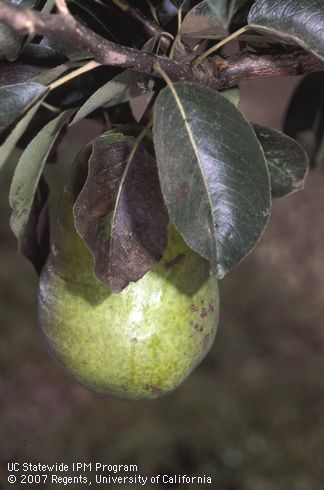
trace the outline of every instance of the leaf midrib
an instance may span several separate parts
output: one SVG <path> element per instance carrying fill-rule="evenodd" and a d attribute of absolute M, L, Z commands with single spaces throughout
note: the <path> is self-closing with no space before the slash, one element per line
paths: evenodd
<path fill-rule="evenodd" d="M 209 194 L 209 190 L 206 182 L 198 149 L 193 133 L 187 119 L 184 107 L 177 92 L 173 84 L 171 84 L 168 86 L 174 98 L 179 111 L 182 118 L 192 146 L 197 160 L 199 165 L 199 167 L 202 177 L 208 198 L 208 201 L 210 205 L 211 216 L 214 228 L 215 231 L 216 225 L 212 209 L 212 205 Z M 218 258 L 217 243 L 217 237 L 213 234 L 215 245 L 216 258 Z M 218 268 L 218 262 L 217 264 L 217 270 Z"/>
<path fill-rule="evenodd" d="M 120 199 L 130 166 L 134 160 L 135 154 L 131 156 L 132 148 L 130 148 L 130 153 L 121 178 L 120 182 L 113 212 L 111 222 L 111 227 L 109 241 L 109 257 L 111 257 L 112 250 L 113 234 L 113 230 L 115 225 L 115 221 L 119 204 Z M 135 144 L 135 140 L 125 135 L 125 139 L 121 142 L 128 145 L 132 142 Z"/>

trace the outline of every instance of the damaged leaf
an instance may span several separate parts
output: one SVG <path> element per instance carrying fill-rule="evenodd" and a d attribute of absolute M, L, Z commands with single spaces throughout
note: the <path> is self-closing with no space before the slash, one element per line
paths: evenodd
<path fill-rule="evenodd" d="M 207 39 L 217 39 L 225 37 L 228 35 L 228 30 L 224 28 L 218 17 L 209 4 L 209 0 L 204 0 L 191 9 L 185 17 L 182 23 L 181 30 L 181 34 L 192 38 Z"/>
<path fill-rule="evenodd" d="M 29 260 L 33 265 L 37 273 L 40 274 L 49 253 L 50 241 L 49 215 L 48 202 L 49 189 L 43 177 L 41 177 L 34 196 L 25 229 L 24 234 L 21 238 L 19 250 L 20 254 Z"/>
<path fill-rule="evenodd" d="M 114 292 L 119 292 L 131 282 L 139 279 L 159 261 L 167 242 L 167 225 L 168 219 L 161 192 L 155 160 L 145 149 L 141 143 L 134 156 L 129 160 L 135 139 L 119 134 L 106 134 L 94 140 L 90 159 L 87 179 L 74 207 L 76 227 L 79 233 L 84 239 L 94 258 L 94 269 L 96 276 Z"/>

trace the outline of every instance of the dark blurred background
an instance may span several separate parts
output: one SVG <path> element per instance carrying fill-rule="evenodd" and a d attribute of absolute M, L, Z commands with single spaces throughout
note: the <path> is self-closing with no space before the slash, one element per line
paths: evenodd
<path fill-rule="evenodd" d="M 16 253 L 16 242 L 9 228 L 8 189 L 13 166 L 9 163 L 1 180 L 0 199 L 1 211 L 0 234 L 1 247 L 0 286 L 0 483 L 1 488 L 8 488 L 6 465 L 8 461 L 25 461 L 46 463 L 75 461 L 137 464 L 141 474 L 151 475 L 160 473 L 210 475 L 217 490 L 317 490 L 323 489 L 324 404 L 324 164 L 311 171 L 304 191 L 274 202 L 272 216 L 267 230 L 254 252 L 221 282 L 221 321 L 214 346 L 208 356 L 183 385 L 172 394 L 154 401 L 126 402 L 90 392 L 70 380 L 46 353 L 39 338 L 36 321 L 37 278 L 31 266 Z M 284 79 L 243 83 L 241 108 L 251 120 L 280 129 L 287 103 L 298 80 Z M 47 173 L 54 187 L 62 182 L 74 153 L 99 130 L 94 124 L 87 123 L 76 127 L 60 145 L 58 165 L 49 166 Z M 199 488 L 195 484 L 184 488 Z M 53 203 L 58 196 L 54 191 Z"/>

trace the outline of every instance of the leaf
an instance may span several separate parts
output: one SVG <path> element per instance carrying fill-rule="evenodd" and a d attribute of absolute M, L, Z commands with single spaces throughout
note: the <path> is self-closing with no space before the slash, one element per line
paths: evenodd
<path fill-rule="evenodd" d="M 209 88 L 192 83 L 178 82 L 171 88 L 165 88 L 160 92 L 154 107 L 154 142 L 162 190 L 170 217 L 190 247 L 211 262 L 213 272 L 221 278 L 250 252 L 259 238 L 268 220 L 271 203 L 269 175 L 264 155 L 253 130 L 234 105 L 217 92 Z"/>
<path fill-rule="evenodd" d="M 87 0 L 69 0 L 69 4 L 71 3 L 76 5 L 90 16 L 101 29 L 101 34 L 117 42 L 117 40 L 110 30 L 107 27 L 107 19 L 103 16 L 101 11 L 101 15 L 94 9 L 101 4 L 96 3 L 92 3 Z"/>
<path fill-rule="evenodd" d="M 238 86 L 234 87 L 221 91 L 221 95 L 231 102 L 236 108 L 239 106 L 240 100 L 240 92 Z"/>
<path fill-rule="evenodd" d="M 289 104 L 285 118 L 283 128 L 284 132 L 298 141 L 308 153 L 312 167 L 316 164 L 320 153 L 320 149 L 324 136 L 324 71 L 306 76 L 298 86 Z"/>
<path fill-rule="evenodd" d="M 42 12 L 45 13 L 50 13 L 54 7 L 55 5 L 55 0 L 46 0 L 46 1 L 42 9 Z"/>
<path fill-rule="evenodd" d="M 42 85 L 31 81 L 22 83 L 7 85 L 0 87 L 0 132 L 1 132 L 17 120 L 44 92 L 47 88 Z"/>
<path fill-rule="evenodd" d="M 30 228 L 30 220 L 35 221 L 34 213 L 35 214 L 35 197 L 38 186 L 46 160 L 55 141 L 59 133 L 68 120 L 71 115 L 71 111 L 65 111 L 42 128 L 42 129 L 30 143 L 22 154 L 15 171 L 9 195 L 9 200 L 12 211 L 10 223 L 13 231 L 18 241 L 18 248 L 20 253 L 23 253 L 27 245 Z M 37 205 L 36 208 L 39 210 L 41 206 Z M 29 246 L 31 250 L 34 248 Z"/>
<path fill-rule="evenodd" d="M 60 77 L 69 70 L 76 68 L 81 65 L 79 64 L 81 63 L 71 62 L 67 62 L 65 63 L 57 66 L 43 72 L 43 73 L 39 74 L 32 79 L 33 81 L 44 85 L 48 85 Z"/>
<path fill-rule="evenodd" d="M 209 0 L 204 0 L 191 9 L 182 22 L 181 30 L 181 34 L 192 38 L 209 39 L 217 39 L 225 37 L 228 35 L 228 30 L 224 28 L 218 17 L 209 4 Z"/>
<path fill-rule="evenodd" d="M 44 99 L 48 93 L 48 89 L 44 87 L 44 90 L 34 102 L 33 104 L 12 130 L 6 139 L 0 147 L 0 171 L 4 164 L 14 148 L 16 144 L 26 129 L 31 120 L 37 111 L 41 103 Z"/>
<path fill-rule="evenodd" d="M 54 37 L 47 38 L 49 37 L 44 36 L 40 42 L 40 46 L 50 49 L 58 53 L 73 62 L 82 61 L 94 57 L 87 51 L 74 45 L 73 43 L 64 42 L 58 37 L 54 38 Z"/>
<path fill-rule="evenodd" d="M 28 36 L 18 34 L 6 25 L 1 23 L 0 24 L 0 58 L 4 58 L 10 61 L 15 60 L 19 55 L 24 44 Z M 28 8 L 33 8 L 37 4 L 37 0 L 9 0 L 9 2 L 17 6 Z"/>
<path fill-rule="evenodd" d="M 17 61 L 18 63 L 23 62 L 28 62 L 42 67 L 46 69 L 57 66 L 58 64 L 66 62 L 66 57 L 55 51 L 51 48 L 40 44 L 30 43 L 26 47 Z"/>
<path fill-rule="evenodd" d="M 264 49 L 269 49 L 269 47 L 274 47 L 275 44 L 278 49 L 278 38 L 273 36 L 270 31 L 264 32 L 259 32 L 255 31 L 248 31 L 240 36 L 240 41 L 251 47 L 257 52 L 260 50 L 261 54 L 264 53 Z"/>
<path fill-rule="evenodd" d="M 142 45 L 143 39 L 143 33 L 136 24 L 132 23 L 132 19 L 119 7 L 116 7 L 115 2 L 110 1 L 106 2 L 99 0 L 68 0 L 68 5 L 72 14 L 83 24 L 87 25 L 91 29 L 104 37 L 120 44 L 138 46 L 138 40 Z"/>
<path fill-rule="evenodd" d="M 117 75 L 97 90 L 79 109 L 71 123 L 71 125 L 75 124 L 92 112 L 102 106 L 109 107 L 120 104 L 127 101 L 132 97 L 143 94 L 143 89 L 140 88 L 138 84 L 139 79 L 139 75 L 130 70 L 125 70 L 125 71 Z"/>
<path fill-rule="evenodd" d="M 33 32 L 22 38 L 22 42 L 18 51 L 15 56 L 15 59 L 19 57 L 23 51 L 27 48 L 36 36 Z M 11 0 L 15 3 L 19 3 L 25 8 L 38 9 L 42 3 L 40 0 Z M 55 0 L 48 0 L 41 6 L 43 7 L 39 10 L 44 13 L 50 13 L 53 8 L 54 8 L 55 4 Z"/>
<path fill-rule="evenodd" d="M 279 131 L 256 124 L 253 127 L 264 152 L 270 173 L 272 197 L 282 197 L 292 193 L 303 189 L 308 167 L 308 159 L 307 155 L 301 146 L 296 141 Z"/>
<path fill-rule="evenodd" d="M 0 86 L 7 85 L 29 81 L 34 81 L 41 83 L 37 78 L 40 74 L 47 71 L 52 67 L 64 62 L 66 59 L 56 53 L 51 49 L 37 44 L 29 43 L 24 49 L 17 60 L 15 62 L 11 62 L 3 60 L 0 65 Z"/>
<path fill-rule="evenodd" d="M 324 60 L 324 32 L 323 28 L 324 22 L 324 5 L 323 0 L 257 0 L 250 12 L 248 20 L 251 27 L 268 32 L 270 31 L 280 37 L 293 43 L 298 44 L 307 50 L 312 52 L 320 58 Z"/>
<path fill-rule="evenodd" d="M 234 13 L 246 4 L 248 0 L 207 0 L 210 7 L 214 12 L 223 26 L 226 28 L 229 26 Z"/>
<path fill-rule="evenodd" d="M 26 223 L 25 232 L 20 244 L 20 254 L 29 260 L 33 265 L 37 273 L 40 274 L 49 252 L 50 244 L 49 214 L 48 207 L 48 201 L 49 189 L 43 177 L 41 177 L 34 196 L 27 224 Z"/>
<path fill-rule="evenodd" d="M 15 63 L 3 61 L 0 66 L 0 86 L 11 85 L 15 84 L 22 83 L 29 81 L 35 77 L 35 79 L 43 72 L 47 69 L 44 67 L 29 63 L 25 63 L 17 60 Z"/>
<path fill-rule="evenodd" d="M 89 173 L 85 184 L 79 195 L 74 207 L 76 227 L 93 254 L 95 265 L 94 269 L 96 276 L 114 292 L 119 292 L 131 282 L 139 279 L 159 261 L 167 242 L 167 225 L 168 219 L 161 192 L 155 161 L 141 143 L 133 158 L 129 160 L 130 155 L 135 139 L 119 134 L 107 134 L 94 140 L 89 165 Z"/>

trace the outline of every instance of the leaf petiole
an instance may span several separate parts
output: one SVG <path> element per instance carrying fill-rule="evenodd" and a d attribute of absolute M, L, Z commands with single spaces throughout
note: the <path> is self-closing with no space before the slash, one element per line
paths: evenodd
<path fill-rule="evenodd" d="M 49 89 L 52 90 L 80 75 L 89 71 L 101 65 L 96 60 L 91 60 L 91 61 L 87 63 L 79 68 L 73 71 L 61 78 L 55 81 L 48 85 Z"/>
<path fill-rule="evenodd" d="M 52 105 L 49 104 L 43 101 L 40 105 L 52 112 L 56 113 L 60 113 L 61 111 L 61 109 Z"/>
<path fill-rule="evenodd" d="M 221 47 L 239 36 L 240 35 L 250 29 L 250 26 L 246 25 L 220 41 L 215 45 L 210 48 L 203 53 L 193 61 L 192 65 L 194 69 L 198 67 L 205 58 L 216 51 Z"/>
<path fill-rule="evenodd" d="M 166 73 L 161 67 L 159 63 L 154 63 L 153 68 L 156 72 L 160 74 L 160 75 L 164 80 L 169 88 L 173 91 L 173 85 L 172 81 Z"/>

